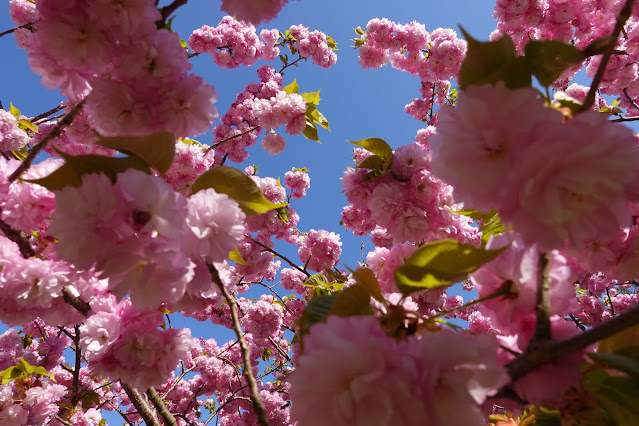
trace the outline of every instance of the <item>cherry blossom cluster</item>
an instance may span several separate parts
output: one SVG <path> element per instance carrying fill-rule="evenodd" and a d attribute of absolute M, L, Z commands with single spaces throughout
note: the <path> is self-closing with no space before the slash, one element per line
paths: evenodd
<path fill-rule="evenodd" d="M 204 26 L 194 31 L 189 38 L 188 43 L 190 48 L 196 53 L 207 53 L 211 55 L 215 63 L 222 68 L 235 68 L 241 65 L 250 66 L 260 59 L 269 61 L 275 59 L 279 54 L 279 48 L 275 46 L 279 38 L 278 30 L 262 30 L 259 37 L 254 26 L 237 20 L 230 16 L 225 16 L 216 27 Z"/>
<path fill-rule="evenodd" d="M 616 18 L 625 2 L 620 0 L 599 1 L 549 0 L 520 1 L 512 0 L 497 0 L 493 15 L 498 22 L 497 30 L 493 33 L 492 38 L 499 38 L 501 33 L 506 33 L 512 37 L 519 51 L 523 51 L 523 46 L 530 40 L 559 40 L 573 43 L 579 48 L 584 48 L 599 39 L 604 39 L 611 34 L 616 22 Z M 639 51 L 636 47 L 639 27 L 639 10 L 635 4 L 632 16 L 627 22 L 623 31 L 624 36 L 619 38 L 613 54 L 606 68 L 600 87 L 602 93 L 619 97 L 621 107 L 626 110 L 626 116 L 639 116 L 639 86 L 637 82 L 639 70 L 637 66 Z M 601 54 L 586 60 L 586 73 L 589 78 L 593 77 L 601 60 Z M 566 88 L 570 79 L 582 66 L 577 66 L 569 69 L 555 86 Z"/>
<path fill-rule="evenodd" d="M 453 200 L 451 186 L 445 184 L 430 172 L 430 154 L 428 143 L 434 129 L 428 128 L 419 132 L 415 142 L 398 148 L 393 155 L 391 170 L 379 178 L 369 178 L 369 170 L 362 168 L 348 168 L 342 179 L 347 199 L 351 204 L 345 207 L 342 213 L 342 221 L 347 229 L 352 229 L 356 235 L 365 235 L 375 231 L 373 242 L 377 245 L 389 247 L 393 244 L 406 242 L 431 241 L 443 238 L 454 238 L 464 242 L 478 243 L 479 235 L 476 228 L 471 227 L 472 220 L 454 212 L 462 209 L 462 205 Z M 361 149 L 355 149 L 355 162 L 361 164 L 371 154 Z"/>
<path fill-rule="evenodd" d="M 327 322 L 313 326 L 304 343 L 304 353 L 300 356 L 297 368 L 290 377 L 292 401 L 291 419 L 305 425 L 336 424 L 343 425 L 361 422 L 368 424 L 422 425 L 426 418 L 433 425 L 463 424 L 468 425 L 485 425 L 485 420 L 479 406 L 509 380 L 504 371 L 496 362 L 496 343 L 493 336 L 471 336 L 446 332 L 431 334 L 398 342 L 385 335 L 374 317 L 353 316 L 345 318 L 329 317 Z"/>
<path fill-rule="evenodd" d="M 18 151 L 27 145 L 29 141 L 29 138 L 26 132 L 19 128 L 17 120 L 10 112 L 0 109 L 0 150 L 5 151 Z"/>
<path fill-rule="evenodd" d="M 222 10 L 232 15 L 236 15 L 240 19 L 256 25 L 263 21 L 268 21 L 276 17 L 279 12 L 286 4 L 289 0 L 260 0 L 256 1 L 244 0 L 222 0 Z"/>
<path fill-rule="evenodd" d="M 27 51 L 32 69 L 43 76 L 43 83 L 50 88 L 59 86 L 64 94 L 75 103 L 88 95 L 87 108 L 92 126 L 104 135 L 128 134 L 146 134 L 161 130 L 168 130 L 179 136 L 186 136 L 205 132 L 217 116 L 214 104 L 217 96 L 214 89 L 199 77 L 188 73 L 191 66 L 177 34 L 156 27 L 156 22 L 162 18 L 153 1 L 143 0 L 123 4 L 76 2 L 62 2 L 55 0 L 42 0 L 37 3 L 33 15 L 37 20 L 35 33 L 23 27 L 15 32 L 20 46 Z M 22 25 L 26 14 L 21 0 L 11 3 L 17 25 Z M 158 97 L 164 100 L 160 103 L 155 102 Z"/>
<path fill-rule="evenodd" d="M 617 234 L 622 227 L 631 225 L 632 214 L 628 202 L 638 200 L 636 172 L 620 165 L 639 162 L 639 147 L 631 129 L 606 122 L 605 115 L 592 111 L 586 111 L 565 122 L 561 113 L 544 105 L 536 90 L 525 88 L 510 91 L 502 84 L 471 87 L 463 93 L 463 99 L 455 110 L 447 109 L 441 111 L 436 135 L 431 139 L 433 172 L 454 186 L 455 199 L 481 211 L 496 209 L 505 221 L 512 224 L 527 243 L 538 243 L 543 251 L 566 246 L 582 247 L 589 241 L 605 239 Z"/>
<path fill-rule="evenodd" d="M 406 106 L 406 112 L 418 120 L 428 121 L 433 124 L 432 108 L 435 103 L 441 105 L 447 100 L 451 79 L 456 77 L 462 60 L 466 54 L 467 42 L 457 37 L 455 30 L 439 28 L 431 32 L 427 31 L 424 25 L 414 21 L 404 25 L 395 23 L 385 18 L 381 19 L 376 18 L 369 21 L 365 30 L 357 29 L 361 39 L 356 40 L 356 47 L 359 47 L 359 63 L 364 68 L 379 68 L 389 62 L 396 69 L 408 72 L 419 77 L 421 84 L 420 92 L 422 96 Z"/>
<path fill-rule="evenodd" d="M 81 187 L 66 187 L 56 193 L 56 206 L 50 231 L 59 241 L 55 249 L 60 257 L 69 261 L 82 270 L 94 270 L 102 277 L 107 278 L 110 291 L 120 298 L 129 293 L 134 306 L 154 308 L 166 301 L 174 306 L 184 299 L 187 304 L 198 300 L 202 303 L 214 302 L 220 298 L 215 291 L 205 264 L 223 262 L 244 233 L 244 214 L 233 200 L 210 189 L 203 190 L 186 199 L 162 179 L 134 170 L 119 174 L 114 184 L 103 174 L 84 175 Z"/>
<path fill-rule="evenodd" d="M 247 148 L 255 144 L 262 128 L 271 130 L 285 124 L 287 133 L 293 135 L 301 133 L 306 125 L 306 101 L 299 95 L 295 93 L 288 94 L 282 90 L 282 76 L 271 67 L 266 65 L 259 68 L 258 73 L 261 83 L 251 83 L 247 85 L 242 93 L 238 94 L 236 100 L 221 119 L 221 123 L 213 128 L 216 164 L 221 164 L 223 158 L 227 157 L 232 162 L 244 162 L 248 157 Z M 274 154 L 281 152 L 285 143 L 283 137 L 269 133 L 265 138 L 263 146 L 269 153 Z"/>

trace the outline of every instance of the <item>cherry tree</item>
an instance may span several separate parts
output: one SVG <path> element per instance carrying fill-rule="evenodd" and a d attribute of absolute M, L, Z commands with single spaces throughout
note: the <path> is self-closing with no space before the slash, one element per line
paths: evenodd
<path fill-rule="evenodd" d="M 341 235 L 327 229 L 299 229 L 300 217 L 290 201 L 304 198 L 312 177 L 306 168 L 292 168 L 282 180 L 259 174 L 259 164 L 238 169 L 259 145 L 272 156 L 285 151 L 288 139 L 296 134 L 316 142 L 331 124 L 321 111 L 319 91 L 305 92 L 282 74 L 299 65 L 329 68 L 338 60 L 334 38 L 298 23 L 286 29 L 255 29 L 277 15 L 287 1 L 221 1 L 226 17 L 187 36 L 171 29 L 172 18 L 187 0 L 160 6 L 153 1 L 9 0 L 13 27 L 0 35 L 13 35 L 45 87 L 59 90 L 66 100 L 58 107 L 29 118 L 13 105 L 0 111 L 0 289 L 0 320 L 10 328 L 0 336 L 0 424 L 101 425 L 108 410 L 130 425 L 241 425 L 416 425 L 639 424 L 637 404 L 639 360 L 639 280 L 639 144 L 627 123 L 639 116 L 639 6 L 632 0 L 498 0 L 493 11 L 498 24 L 489 41 L 478 41 L 468 32 L 376 18 L 354 30 L 361 68 L 391 67 L 419 78 L 421 88 L 404 111 L 424 125 L 412 142 L 394 149 L 379 137 L 352 141 L 355 164 L 341 176 L 347 203 L 342 212 L 344 230 L 369 238 L 374 247 L 353 270 L 343 265 Z M 218 111 L 216 88 L 192 71 L 191 59 L 201 55 L 228 70 L 260 63 L 255 80 L 246 85 L 226 112 Z M 236 338 L 223 343 L 194 336 L 191 328 L 174 328 L 170 318 L 177 314 L 233 331 Z M 587 87 L 572 81 L 582 69 L 590 80 Z M 261 288 L 263 295 L 251 300 L 247 291 Z"/>

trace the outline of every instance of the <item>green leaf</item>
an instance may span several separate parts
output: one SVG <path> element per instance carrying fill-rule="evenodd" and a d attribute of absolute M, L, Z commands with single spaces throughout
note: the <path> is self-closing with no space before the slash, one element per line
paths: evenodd
<path fill-rule="evenodd" d="M 617 377 L 609 376 L 601 380 L 592 380 L 588 377 L 584 382 L 584 387 L 594 395 L 603 410 L 613 417 L 619 426 L 634 426 L 639 424 L 639 381 L 636 377 L 620 376 Z"/>
<path fill-rule="evenodd" d="M 18 125 L 20 129 L 26 130 L 30 130 L 34 132 L 34 133 L 38 133 L 38 127 L 35 125 L 30 121 L 26 119 L 19 119 L 18 121 Z"/>
<path fill-rule="evenodd" d="M 368 315 L 372 314 L 372 310 L 370 306 L 370 302 L 371 294 L 364 285 L 356 284 L 345 288 L 337 294 L 337 296 L 329 311 L 329 315 L 344 316 L 363 315 Z"/>
<path fill-rule="evenodd" d="M 325 117 L 315 106 L 307 107 L 306 116 L 312 122 L 319 125 L 325 129 L 331 131 L 328 120 Z"/>
<path fill-rule="evenodd" d="M 261 214 L 280 207 L 287 205 L 287 203 L 275 204 L 268 200 L 261 191 L 255 182 L 241 171 L 237 169 L 225 166 L 220 166 L 209 170 L 203 173 L 194 183 L 192 187 L 193 195 L 202 189 L 213 188 L 216 192 L 226 194 L 237 202 L 246 215 L 254 215 Z"/>
<path fill-rule="evenodd" d="M 175 136 L 169 132 L 162 131 L 145 136 L 131 136 L 109 137 L 103 137 L 98 140 L 96 144 L 109 148 L 117 150 L 126 154 L 134 154 L 146 162 L 151 167 L 161 173 L 165 173 L 170 167 L 174 160 L 175 150 Z"/>
<path fill-rule="evenodd" d="M 355 33 L 360 36 L 362 36 L 366 34 L 366 30 L 364 29 L 360 26 L 356 27 L 358 28 L 354 28 Z"/>
<path fill-rule="evenodd" d="M 326 276 L 320 273 L 314 274 L 301 284 L 308 287 L 314 288 L 318 288 L 330 289 L 330 284 Z"/>
<path fill-rule="evenodd" d="M 359 146 L 372 153 L 380 157 L 385 161 L 389 159 L 392 155 L 393 151 L 391 147 L 383 140 L 379 138 L 368 138 L 363 140 L 355 141 L 347 141 L 355 145 Z"/>
<path fill-rule="evenodd" d="M 317 296 L 308 301 L 307 305 L 302 314 L 296 321 L 299 327 L 299 334 L 302 336 L 307 333 L 312 325 L 324 321 L 337 297 L 337 295 L 320 295 L 322 296 Z"/>
<path fill-rule="evenodd" d="M 532 82 L 530 67 L 526 58 L 518 56 L 512 39 L 506 34 L 496 41 L 488 42 L 480 42 L 472 38 L 462 27 L 461 29 L 468 43 L 467 54 L 460 67 L 459 74 L 459 85 L 463 90 L 472 85 L 494 84 L 502 80 L 509 89 L 513 89 L 531 86 Z"/>
<path fill-rule="evenodd" d="M 632 357 L 616 353 L 611 354 L 609 353 L 589 353 L 588 356 L 599 363 L 609 368 L 615 369 L 634 377 L 639 381 L 639 359 Z"/>
<path fill-rule="evenodd" d="M 1 372 L 0 373 L 0 383 L 1 385 L 5 385 L 10 382 L 18 378 L 24 372 L 19 367 L 15 366 L 11 366 Z"/>
<path fill-rule="evenodd" d="M 229 253 L 229 259 L 237 264 L 245 265 L 249 265 L 248 264 L 242 257 L 237 248 L 233 248 L 235 249 Z"/>
<path fill-rule="evenodd" d="M 296 81 L 296 79 L 294 79 L 294 81 L 282 89 L 282 90 L 288 94 L 298 93 L 299 89 L 299 87 Z"/>
<path fill-rule="evenodd" d="M 384 304 L 386 303 L 382 295 L 379 283 L 374 273 L 371 269 L 367 268 L 360 268 L 352 272 L 354 277 L 357 284 L 367 289 L 368 293 L 375 299 L 380 302 Z"/>
<path fill-rule="evenodd" d="M 317 128 L 314 123 L 307 119 L 306 122 L 306 126 L 302 133 L 304 137 L 310 140 L 319 142 L 321 143 L 318 137 L 318 133 Z"/>
<path fill-rule="evenodd" d="M 534 75 L 543 86 L 548 87 L 553 83 L 563 74 L 566 69 L 579 64 L 587 58 L 580 50 L 573 46 L 559 41 L 550 40 L 544 41 L 538 41 L 532 40 L 527 43 L 524 49 L 526 58 Z"/>
<path fill-rule="evenodd" d="M 507 246 L 497 250 L 487 250 L 453 240 L 439 240 L 423 245 L 409 257 L 404 265 L 394 271 L 395 282 L 400 291 L 405 295 L 421 290 L 447 286 L 466 279 L 467 275 L 473 272 L 486 263 L 494 259 L 507 248 Z"/>
<path fill-rule="evenodd" d="M 28 154 L 28 150 L 27 150 L 26 146 L 17 151 L 11 151 L 14 157 L 20 161 L 24 161 Z"/>
<path fill-rule="evenodd" d="M 307 104 L 315 105 L 319 105 L 321 99 L 319 95 L 321 89 L 315 92 L 309 92 L 301 93 L 300 96 L 306 100 Z"/>
<path fill-rule="evenodd" d="M 10 103 L 10 113 L 18 120 L 21 115 L 21 111 Z"/>
<path fill-rule="evenodd" d="M 47 176 L 40 179 L 26 181 L 40 185 L 52 191 L 60 190 L 67 186 L 72 186 L 76 187 L 82 185 L 82 175 L 93 173 L 102 173 L 109 177 L 112 182 L 115 182 L 118 174 L 130 169 L 136 169 L 144 172 L 150 174 L 150 171 L 146 163 L 136 156 L 124 157 L 109 157 L 97 155 L 83 155 L 73 156 L 57 151 L 66 161 L 62 166 Z"/>
<path fill-rule="evenodd" d="M 561 108 L 567 108 L 571 111 L 573 115 L 577 114 L 580 111 L 582 103 L 562 91 L 555 92 L 553 103 L 558 105 Z M 604 111 L 600 110 L 600 112 L 606 112 Z"/>
<path fill-rule="evenodd" d="M 357 166 L 357 168 L 362 168 L 375 170 L 376 169 L 382 169 L 384 166 L 385 160 L 380 157 L 381 156 L 375 155 L 373 155 L 368 157 Z"/>
<path fill-rule="evenodd" d="M 331 37 L 327 35 L 326 38 L 327 46 L 333 50 L 333 51 L 340 50 L 337 48 L 337 44 L 339 44 Z"/>

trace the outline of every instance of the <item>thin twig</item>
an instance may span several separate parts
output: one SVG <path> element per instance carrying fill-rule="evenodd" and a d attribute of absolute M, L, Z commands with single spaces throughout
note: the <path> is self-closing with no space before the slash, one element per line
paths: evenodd
<path fill-rule="evenodd" d="M 260 128 L 260 126 L 254 126 L 242 132 L 226 138 L 220 141 L 215 143 L 209 147 L 204 151 L 205 154 L 209 152 L 210 150 L 214 149 L 223 143 L 228 141 L 245 135 L 251 132 Z"/>
<path fill-rule="evenodd" d="M 292 361 L 290 357 L 274 340 L 269 336 L 268 339 L 271 344 L 275 347 L 279 354 L 283 357 L 290 363 L 292 363 Z"/>
<path fill-rule="evenodd" d="M 30 22 L 26 24 L 12 28 L 8 30 L 4 31 L 0 33 L 0 37 L 10 34 L 21 28 L 26 28 L 31 29 L 31 26 L 39 21 L 40 20 L 35 20 L 37 21 Z"/>
<path fill-rule="evenodd" d="M 589 110 L 594 104 L 596 94 L 606 69 L 609 60 L 613 53 L 614 48 L 626 22 L 631 15 L 634 2 L 634 0 L 627 0 L 617 17 L 616 23 L 607 45 L 605 49 L 606 51 L 603 55 L 586 97 L 580 109 L 580 112 Z"/>
<path fill-rule="evenodd" d="M 12 182 L 19 178 L 29 168 L 36 157 L 48 144 L 53 139 L 60 136 L 63 130 L 71 124 L 76 116 L 80 113 L 87 99 L 85 98 L 77 104 L 69 113 L 65 115 L 45 137 L 36 145 L 30 150 L 27 156 L 17 169 L 12 173 L 8 180 Z"/>
<path fill-rule="evenodd" d="M 639 121 L 639 117 L 632 117 L 628 118 L 620 118 L 612 120 L 609 121 L 611 122 L 626 122 Z"/>
<path fill-rule="evenodd" d="M 81 362 L 82 359 L 80 345 L 80 329 L 79 325 L 75 325 L 74 328 L 75 334 L 73 340 L 75 347 L 75 364 L 73 372 L 73 385 L 72 396 L 71 400 L 75 408 L 79 400 L 79 389 Z"/>
<path fill-rule="evenodd" d="M 312 275 L 304 269 L 295 264 L 290 260 L 286 257 L 258 241 L 253 238 L 249 235 L 245 233 L 245 237 L 254 243 L 258 245 L 267 251 L 279 257 L 288 263 L 288 264 L 304 274 L 309 277 Z"/>
<path fill-rule="evenodd" d="M 551 282 L 550 271 L 550 255 L 547 253 L 539 255 L 538 266 L 537 288 L 536 305 L 536 325 L 534 334 L 531 343 L 536 344 L 551 340 L 550 304 L 550 286 Z"/>
<path fill-rule="evenodd" d="M 139 391 L 131 386 L 121 382 L 122 387 L 128 396 L 134 406 L 142 418 L 145 422 L 147 426 L 161 426 L 160 423 Z"/>
<path fill-rule="evenodd" d="M 606 289 L 606 293 L 610 304 L 610 308 L 612 316 L 615 316 L 615 313 L 612 299 L 611 298 L 609 290 L 609 288 L 607 285 Z"/>
<path fill-rule="evenodd" d="M 639 323 L 639 304 L 632 308 L 623 312 L 592 328 L 569 339 L 557 342 L 550 341 L 540 345 L 536 348 L 521 355 L 506 365 L 508 373 L 513 381 L 517 380 L 540 366 L 544 364 L 585 348 L 605 338 L 627 329 Z"/>
<path fill-rule="evenodd" d="M 163 26 L 167 18 L 176 10 L 187 3 L 187 0 L 174 0 L 172 3 L 160 9 L 160 11 L 162 18 L 161 20 L 156 22 L 156 25 L 160 28 Z"/>
<path fill-rule="evenodd" d="M 30 119 L 31 122 L 35 124 L 40 120 L 44 119 L 59 111 L 60 111 L 66 108 L 66 106 L 64 105 L 60 105 L 50 110 L 31 118 Z"/>
<path fill-rule="evenodd" d="M 260 426 L 268 426 L 267 413 L 265 408 L 260 398 L 256 380 L 252 372 L 250 352 L 243 335 L 236 308 L 237 303 L 235 298 L 230 294 L 220 279 L 218 271 L 212 264 L 208 265 L 213 280 L 224 296 L 229 306 L 233 324 L 233 328 L 238 338 L 243 360 L 243 373 L 249 388 L 251 398 L 251 402 Z"/>
<path fill-rule="evenodd" d="M 165 425 L 173 426 L 177 426 L 177 422 L 166 406 L 164 402 L 160 397 L 156 390 L 152 387 L 147 389 L 146 393 L 149 399 L 164 422 Z"/>

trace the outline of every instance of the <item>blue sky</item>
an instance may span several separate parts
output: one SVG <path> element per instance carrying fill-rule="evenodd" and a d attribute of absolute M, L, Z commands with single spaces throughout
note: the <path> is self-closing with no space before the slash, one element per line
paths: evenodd
<path fill-rule="evenodd" d="M 257 145 L 251 149 L 248 164 L 258 164 L 261 176 L 281 177 L 293 167 L 305 167 L 310 170 L 311 188 L 304 199 L 291 201 L 301 218 L 298 228 L 303 231 L 321 228 L 341 234 L 343 245 L 342 263 L 353 267 L 362 259 L 361 240 L 339 226 L 340 214 L 347 201 L 341 192 L 341 177 L 345 168 L 352 165 L 352 145 L 345 141 L 374 137 L 385 139 L 394 148 L 412 142 L 416 133 L 423 125 L 403 112 L 404 106 L 417 96 L 420 83 L 417 77 L 386 67 L 379 70 L 363 70 L 358 66 L 357 51 L 352 49 L 353 27 L 365 26 L 369 19 L 383 16 L 401 24 L 415 20 L 424 24 L 429 32 L 439 27 L 458 29 L 460 23 L 477 39 L 486 39 L 496 26 L 492 16 L 493 2 L 481 0 L 449 0 L 445 2 L 424 0 L 327 0 L 323 1 L 303 0 L 290 2 L 277 19 L 257 28 L 276 28 L 283 31 L 298 23 L 325 32 L 336 40 L 339 48 L 337 64 L 328 70 L 315 66 L 309 61 L 286 71 L 284 85 L 296 78 L 302 92 L 321 90 L 322 101 L 319 108 L 330 122 L 332 133 L 320 129 L 321 144 L 307 140 L 300 136 L 287 137 L 287 149 L 282 155 L 270 156 Z M 27 116 L 35 116 L 57 105 L 62 99 L 57 90 L 48 90 L 39 83 L 40 78 L 29 70 L 26 54 L 18 49 L 12 35 L 0 38 L 1 63 L 0 68 L 0 100 L 6 110 L 11 102 Z M 256 70 L 263 62 L 233 70 L 220 70 L 207 54 L 192 59 L 194 71 L 215 86 L 219 96 L 217 109 L 222 115 L 246 84 L 257 79 Z M 224 15 L 217 0 L 189 0 L 188 4 L 178 10 L 172 26 L 186 40 L 192 31 L 204 25 L 216 26 Z M 232 337 L 232 333 L 211 325 L 184 323 L 194 326 L 194 336 L 214 337 L 221 343 Z M 0 32 L 12 27 L 7 4 L 0 16 Z M 195 137 L 202 143 L 211 144 L 211 132 Z M 282 248 L 286 254 L 297 261 L 296 250 Z M 281 65 L 280 60 L 270 62 L 278 70 Z M 174 327 L 185 326 L 176 319 Z M 121 424 L 121 420 L 113 420 L 113 424 Z"/>

